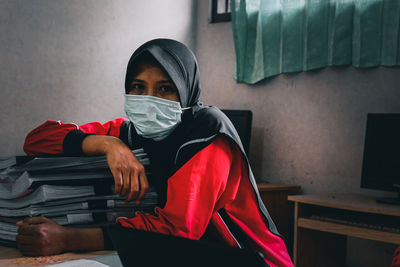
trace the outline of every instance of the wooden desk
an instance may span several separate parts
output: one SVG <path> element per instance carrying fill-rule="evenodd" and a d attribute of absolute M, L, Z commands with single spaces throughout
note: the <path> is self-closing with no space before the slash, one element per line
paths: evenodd
<path fill-rule="evenodd" d="M 292 238 L 291 223 L 292 219 L 292 215 L 290 203 L 287 200 L 289 194 L 297 193 L 302 187 L 295 185 L 276 184 L 262 183 L 258 183 L 258 188 L 262 199 L 271 217 L 276 225 L 279 232 L 284 238 L 289 251 L 291 251 Z"/>
<path fill-rule="evenodd" d="M 385 229 L 381 229 L 381 227 L 395 227 L 400 228 L 400 206 L 389 205 L 377 203 L 374 197 L 356 194 L 340 194 L 331 196 L 317 195 L 303 195 L 289 196 L 287 200 L 295 202 L 294 217 L 294 262 L 296 267 L 331 266 L 345 266 L 346 248 L 346 236 L 361 238 L 396 244 L 400 244 L 400 233 L 390 232 Z"/>
<path fill-rule="evenodd" d="M 116 251 L 98 251 L 83 253 L 66 253 L 58 255 L 41 257 L 24 257 L 18 250 L 14 248 L 4 247 L 0 246 L 0 266 L 15 267 L 24 267 L 43 266 L 60 263 L 62 262 L 80 259 L 85 259 L 107 254 L 113 253 Z"/>

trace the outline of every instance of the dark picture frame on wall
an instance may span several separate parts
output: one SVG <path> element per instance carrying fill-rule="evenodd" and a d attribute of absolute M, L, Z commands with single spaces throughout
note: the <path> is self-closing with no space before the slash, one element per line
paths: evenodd
<path fill-rule="evenodd" d="M 209 20 L 210 23 L 228 22 L 231 21 L 231 11 L 230 6 L 231 0 L 210 0 L 209 7 L 210 7 Z"/>

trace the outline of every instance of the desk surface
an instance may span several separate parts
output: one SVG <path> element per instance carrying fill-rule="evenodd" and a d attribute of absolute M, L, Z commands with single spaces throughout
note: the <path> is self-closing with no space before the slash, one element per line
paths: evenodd
<path fill-rule="evenodd" d="M 291 201 L 300 203 L 320 206 L 354 211 L 370 213 L 388 215 L 396 216 L 400 216 L 400 206 L 387 204 L 377 203 L 375 197 L 366 195 L 358 194 L 352 194 L 347 194 L 325 195 L 298 195 L 288 196 L 288 200 Z"/>
<path fill-rule="evenodd" d="M 107 254 L 113 253 L 116 251 L 97 251 L 85 253 L 66 253 L 58 255 L 51 256 L 37 257 L 24 257 L 17 249 L 13 248 L 4 247 L 0 246 L 0 266 L 15 267 L 42 266 L 60 263 L 62 262 L 80 259 L 85 259 Z"/>

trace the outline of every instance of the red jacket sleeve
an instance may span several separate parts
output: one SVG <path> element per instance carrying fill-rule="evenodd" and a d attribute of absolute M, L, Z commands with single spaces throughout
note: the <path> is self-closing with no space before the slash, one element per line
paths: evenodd
<path fill-rule="evenodd" d="M 25 152 L 29 155 L 58 154 L 62 154 L 65 152 L 63 148 L 65 137 L 73 131 L 75 135 L 81 138 L 74 138 L 74 140 L 80 139 L 81 142 L 88 134 L 109 135 L 119 137 L 121 124 L 127 119 L 123 118 L 118 118 L 103 124 L 96 122 L 89 123 L 79 126 L 75 124 L 70 124 L 59 121 L 55 121 L 49 120 L 31 131 L 26 137 L 23 148 Z"/>
<path fill-rule="evenodd" d="M 119 218 L 118 221 L 122 226 L 143 230 L 184 237 L 192 239 L 199 239 L 204 233 L 213 213 L 223 206 L 225 202 L 233 199 L 233 196 L 228 196 L 232 191 L 226 190 L 228 178 L 230 176 L 233 154 L 227 138 L 219 137 L 215 141 L 199 152 L 182 167 L 168 180 L 167 201 L 163 209 L 156 207 L 156 215 L 138 212 L 135 217 L 129 219 L 125 218 Z"/>
<path fill-rule="evenodd" d="M 400 267 L 400 246 L 398 246 L 395 251 L 394 254 L 393 261 L 392 259 L 391 267 Z"/>

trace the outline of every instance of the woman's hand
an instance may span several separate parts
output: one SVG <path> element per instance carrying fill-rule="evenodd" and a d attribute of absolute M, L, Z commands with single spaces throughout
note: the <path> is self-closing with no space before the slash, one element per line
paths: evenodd
<path fill-rule="evenodd" d="M 137 205 L 143 198 L 149 187 L 147 178 L 144 167 L 128 147 L 123 142 L 118 139 L 116 139 L 107 147 L 106 152 L 107 161 L 110 169 L 114 177 L 115 185 L 115 193 L 124 196 L 129 192 L 125 202 L 128 202 L 136 198 Z"/>
<path fill-rule="evenodd" d="M 22 254 L 26 256 L 42 256 L 53 255 L 69 251 L 91 251 L 104 249 L 104 240 L 101 228 L 77 228 L 63 227 L 56 222 L 45 217 L 30 217 L 18 222 L 17 221 L 18 233 L 16 239 L 18 247 Z"/>
<path fill-rule="evenodd" d="M 31 217 L 18 222 L 17 221 L 18 233 L 16 239 L 19 249 L 24 256 L 42 256 L 58 254 L 67 250 L 66 243 L 67 245 L 67 233 L 66 228 L 51 220 L 45 217 Z"/>
<path fill-rule="evenodd" d="M 97 155 L 101 154 L 106 155 L 108 164 L 114 178 L 115 184 L 115 193 L 121 196 L 127 195 L 126 202 L 136 199 L 136 203 L 139 204 L 144 197 L 147 191 L 149 186 L 144 167 L 131 151 L 129 147 L 124 144 L 120 139 L 110 136 L 103 136 L 91 135 L 86 137 L 82 143 L 82 150 L 87 155 Z"/>

